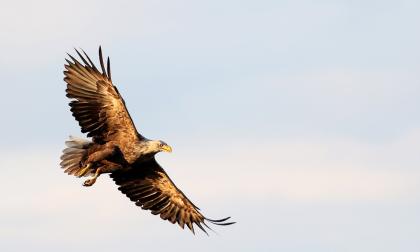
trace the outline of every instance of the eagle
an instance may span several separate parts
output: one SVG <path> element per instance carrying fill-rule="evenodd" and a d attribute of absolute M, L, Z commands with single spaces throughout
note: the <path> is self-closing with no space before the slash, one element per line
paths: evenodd
<path fill-rule="evenodd" d="M 92 186 L 101 174 L 108 173 L 116 184 L 119 190 L 138 206 L 145 210 L 150 210 L 152 214 L 160 216 L 163 220 L 167 220 L 174 224 L 178 223 L 183 230 L 185 225 L 194 233 L 194 224 L 208 235 L 206 228 L 211 230 L 207 223 L 226 226 L 236 222 L 227 222 L 230 217 L 219 219 L 211 219 L 204 216 L 200 211 L 173 182 L 161 166 L 156 162 L 155 155 L 160 152 L 171 152 L 172 148 L 162 140 L 151 140 L 143 136 L 138 132 L 126 107 L 125 103 L 111 77 L 111 70 L 109 56 L 105 67 L 101 47 L 99 47 L 99 55 L 100 71 L 82 49 L 83 56 L 76 48 L 75 50 L 81 61 L 68 54 L 70 59 L 66 59 L 64 74 L 64 80 L 67 84 L 66 95 L 70 100 L 69 106 L 73 116 L 79 123 L 82 133 L 87 133 L 87 139 L 72 137 L 65 143 L 66 147 L 63 151 L 60 164 L 65 173 L 79 177 L 91 177 L 84 182 L 83 186 Z"/>

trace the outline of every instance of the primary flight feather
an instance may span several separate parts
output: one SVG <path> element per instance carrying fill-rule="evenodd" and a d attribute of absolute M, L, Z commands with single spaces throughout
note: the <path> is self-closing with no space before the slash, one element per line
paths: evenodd
<path fill-rule="evenodd" d="M 138 206 L 173 223 L 178 223 L 183 229 L 185 225 L 194 233 L 194 224 L 206 233 L 205 228 L 209 228 L 206 222 L 218 225 L 230 225 L 234 222 L 226 222 L 230 217 L 216 220 L 207 218 L 201 214 L 198 208 L 175 185 L 155 159 L 155 155 L 161 151 L 172 152 L 171 146 L 160 140 L 150 140 L 139 134 L 131 118 L 124 101 L 111 79 L 111 71 L 109 57 L 105 68 L 101 47 L 99 47 L 99 58 L 101 70 L 97 68 L 87 54 L 83 51 L 83 55 L 76 50 L 81 62 L 70 55 L 65 64 L 64 80 L 67 84 L 66 95 L 71 100 L 70 105 L 72 114 L 79 123 L 82 133 L 86 133 L 90 140 L 71 137 L 66 143 L 67 147 L 63 152 L 61 165 L 65 172 L 78 177 L 87 176 L 93 177 L 84 182 L 84 186 L 92 186 L 96 181 L 97 177 L 104 173 L 108 173 L 118 186 L 119 190 Z"/>

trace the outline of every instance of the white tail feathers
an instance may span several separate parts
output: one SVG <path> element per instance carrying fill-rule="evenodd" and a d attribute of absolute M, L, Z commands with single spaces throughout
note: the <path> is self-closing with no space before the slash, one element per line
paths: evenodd
<path fill-rule="evenodd" d="M 86 139 L 79 138 L 71 136 L 69 140 L 65 142 L 67 148 L 63 150 L 63 154 L 60 159 L 62 160 L 60 164 L 64 171 L 70 175 L 75 175 L 81 168 L 80 166 L 81 162 L 86 156 L 89 146 L 92 142 Z M 91 172 L 89 172 L 84 176 L 89 176 Z"/>

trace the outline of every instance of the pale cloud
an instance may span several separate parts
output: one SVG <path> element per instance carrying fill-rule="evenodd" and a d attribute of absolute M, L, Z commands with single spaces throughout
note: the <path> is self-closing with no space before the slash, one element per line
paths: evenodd
<path fill-rule="evenodd" d="M 344 205 L 356 209 L 374 205 L 377 210 L 382 205 L 408 205 L 418 201 L 420 188 L 420 174 L 417 168 L 420 162 L 416 152 L 420 147 L 420 130 L 416 130 L 390 142 L 372 144 L 351 139 L 279 139 L 275 142 L 261 141 L 246 142 L 242 139 L 230 139 L 221 146 L 213 138 L 198 142 L 194 139 L 185 139 L 175 146 L 173 155 L 159 154 L 158 160 L 181 189 L 210 217 L 222 217 L 230 213 L 239 224 L 229 229 L 215 228 L 226 236 L 237 230 L 234 240 L 245 234 L 240 225 L 274 231 L 277 225 L 286 225 L 285 229 L 294 228 L 293 222 L 311 222 L 311 230 L 317 230 L 318 222 L 315 218 L 333 218 L 336 222 L 346 210 L 338 208 L 339 213 L 332 211 L 339 206 Z M 47 148 L 27 146 L 19 150 L 1 149 L 3 156 L 0 162 L 3 180 L 0 184 L 0 195 L 2 202 L 0 213 L 0 236 L 6 239 L 5 248 L 47 247 L 52 251 L 63 243 L 76 244 L 85 248 L 108 239 L 106 252 L 120 245 L 109 242 L 117 236 L 120 241 L 134 241 L 140 237 L 151 240 L 144 246 L 153 247 L 153 237 L 157 234 L 171 241 L 180 240 L 190 241 L 191 237 L 188 232 L 179 232 L 178 227 L 167 223 L 137 207 L 118 191 L 108 176 L 101 176 L 92 189 L 81 186 L 83 180 L 64 174 L 59 167 L 60 146 Z M 254 231 L 247 231 L 246 235 L 254 237 L 245 243 L 251 246 L 260 240 Z M 359 220 L 357 216 L 344 222 L 354 229 L 360 228 L 352 223 Z M 272 214 L 277 212 L 293 216 L 283 216 L 275 220 L 271 219 Z M 313 209 L 314 213 L 301 215 L 301 207 Z M 261 216 L 265 208 L 270 208 L 270 214 Z M 335 227 L 334 220 L 326 223 L 327 227 Z M 192 246 L 201 246 L 201 240 L 197 240 Z M 346 241 L 341 235 L 334 239 Z M 373 232 L 370 225 L 365 233 Z M 27 241 L 26 245 L 18 242 L 23 239 Z M 273 234 L 265 239 L 276 239 Z M 65 251 L 71 251 L 73 247 L 66 247 Z M 127 248 L 132 248 L 133 244 L 126 244 Z M 209 244 L 208 251 L 215 247 Z M 390 218 L 386 214 L 380 218 Z M 231 244 L 238 244 L 230 239 Z M 277 247 L 274 242 L 271 246 Z"/>
<path fill-rule="evenodd" d="M 304 140 L 288 139 L 279 140 L 275 143 L 248 143 L 231 141 L 242 146 L 238 148 L 233 146 L 217 150 L 223 156 L 209 160 L 208 156 L 197 153 L 182 159 L 176 165 L 185 172 L 179 177 L 188 176 L 189 169 L 180 166 L 193 167 L 198 166 L 209 185 L 215 181 L 221 181 L 214 190 L 205 190 L 206 186 L 191 185 L 194 191 L 212 198 L 218 197 L 253 199 L 257 198 L 295 201 L 300 202 L 333 201 L 360 201 L 415 200 L 419 195 L 420 186 L 419 182 L 420 174 L 417 169 L 420 161 L 416 152 L 419 148 L 420 136 L 418 130 L 395 140 L 383 143 L 373 143 L 356 141 L 351 139 L 308 139 Z M 211 156 L 218 155 L 215 151 L 207 154 Z"/>
<path fill-rule="evenodd" d="M 232 141 L 221 147 L 209 139 L 203 150 L 192 140 L 186 140 L 184 144 L 175 149 L 176 155 L 159 155 L 158 159 L 178 185 L 192 198 L 204 202 L 228 201 L 234 199 L 238 201 L 268 199 L 279 201 L 313 202 L 413 200 L 419 196 L 420 186 L 419 182 L 420 176 L 417 167 L 420 161 L 416 152 L 420 147 L 420 129 L 391 142 L 374 144 L 359 142 L 349 139 L 320 140 L 314 139 L 282 139 L 275 143 Z M 50 214 L 81 208 L 90 201 L 106 201 L 111 194 L 120 204 L 113 204 L 105 217 L 110 219 L 114 213 L 121 211 L 131 203 L 122 196 L 107 176 L 102 176 L 94 188 L 83 188 L 80 183 L 84 180 L 65 175 L 59 168 L 59 150 L 43 149 L 35 150 L 25 149 L 18 151 L 3 150 L 4 156 L 0 162 L 5 179 L 0 186 L 4 206 L 1 211 L 3 215 L 31 209 L 36 213 L 39 209 Z M 45 205 L 38 200 L 51 202 L 55 204 Z M 13 194 L 7 193 L 10 188 L 14 188 Z M 31 197 L 26 197 L 30 188 Z M 191 149 L 195 144 L 197 148 Z"/>

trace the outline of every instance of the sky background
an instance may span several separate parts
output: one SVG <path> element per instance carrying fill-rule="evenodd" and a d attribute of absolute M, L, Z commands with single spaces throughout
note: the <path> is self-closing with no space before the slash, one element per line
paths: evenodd
<path fill-rule="evenodd" d="M 418 251 L 420 244 L 420 117 L 418 112 L 420 87 L 420 2 L 407 0 L 391 1 L 308 1 L 218 1 L 81 1 L 7 1 L 1 0 L 0 19 L 1 132 L 0 151 L 0 251 L 103 251 L 198 251 L 332 251 L 365 252 Z M 73 48 L 82 48 L 96 60 L 99 44 L 111 58 L 113 82 L 117 85 L 140 132 L 147 137 L 167 141 L 175 149 L 172 154 L 159 154 L 157 159 L 175 182 L 209 218 L 230 216 L 239 223 L 228 227 L 213 227 L 218 234 L 193 234 L 140 209 L 121 194 L 107 176 L 101 176 L 92 188 L 83 188 L 83 180 L 65 175 L 59 167 L 59 156 L 69 135 L 83 136 L 69 111 L 62 74 L 66 52 L 74 53 Z"/>

